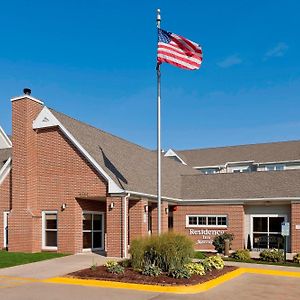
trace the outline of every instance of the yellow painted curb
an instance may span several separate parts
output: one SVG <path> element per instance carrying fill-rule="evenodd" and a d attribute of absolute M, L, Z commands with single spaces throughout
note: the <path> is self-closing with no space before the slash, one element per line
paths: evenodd
<path fill-rule="evenodd" d="M 245 274 L 246 273 L 258 274 L 267 275 L 280 276 L 289 277 L 293 277 L 300 278 L 300 272 L 286 271 L 271 269 L 267 269 L 249 268 L 241 268 Z"/>
<path fill-rule="evenodd" d="M 190 294 L 198 293 L 206 291 L 222 283 L 239 276 L 245 272 L 241 269 L 238 269 L 231 272 L 229 272 L 215 279 L 202 283 L 196 285 L 188 286 L 165 286 L 153 285 L 141 284 L 129 283 L 110 281 L 92 280 L 86 279 L 80 279 L 64 277 L 59 277 L 47 279 L 42 281 L 46 283 L 63 284 L 75 285 L 88 286 L 108 288 L 114 288 L 153 292 L 162 293 Z"/>

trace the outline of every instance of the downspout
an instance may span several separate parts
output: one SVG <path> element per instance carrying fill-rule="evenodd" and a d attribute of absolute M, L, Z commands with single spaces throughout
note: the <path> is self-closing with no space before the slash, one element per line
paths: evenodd
<path fill-rule="evenodd" d="M 127 236 L 128 228 L 127 224 L 128 220 L 127 215 L 127 202 L 130 196 L 130 193 L 127 194 L 127 195 L 122 198 L 123 216 L 123 223 L 124 221 L 123 228 L 123 258 L 127 258 L 128 256 L 128 240 Z"/>

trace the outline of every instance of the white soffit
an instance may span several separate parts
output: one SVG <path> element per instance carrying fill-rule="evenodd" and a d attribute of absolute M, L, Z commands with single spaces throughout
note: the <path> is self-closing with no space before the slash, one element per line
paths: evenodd
<path fill-rule="evenodd" d="M 94 159 L 80 144 L 75 138 L 61 123 L 52 113 L 49 109 L 45 106 L 34 121 L 33 124 L 33 129 L 38 129 L 56 126 L 58 126 L 60 129 L 76 147 L 84 156 L 107 181 L 108 183 L 108 193 L 124 193 L 124 190 L 120 188 Z"/>
<path fill-rule="evenodd" d="M 5 132 L 0 125 L 0 149 L 5 149 L 10 148 L 12 147 L 12 143 L 11 141 Z"/>

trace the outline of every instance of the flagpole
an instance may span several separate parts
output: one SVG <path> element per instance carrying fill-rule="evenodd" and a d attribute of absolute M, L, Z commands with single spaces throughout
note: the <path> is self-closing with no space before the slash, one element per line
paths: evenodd
<path fill-rule="evenodd" d="M 157 73 L 157 195 L 158 221 L 157 225 L 158 227 L 158 235 L 162 234 L 161 233 L 161 102 L 161 87 L 160 83 L 161 79 L 160 64 L 157 63 L 156 69 Z M 160 13 L 160 9 L 157 9 L 157 19 L 156 17 L 157 24 L 157 28 L 160 28 L 161 18 Z"/>

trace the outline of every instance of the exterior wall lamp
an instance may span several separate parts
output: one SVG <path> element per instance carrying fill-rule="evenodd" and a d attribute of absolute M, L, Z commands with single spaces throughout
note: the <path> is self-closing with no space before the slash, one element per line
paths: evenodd
<path fill-rule="evenodd" d="M 169 212 L 169 208 L 167 206 L 165 209 L 165 214 L 168 214 Z"/>
<path fill-rule="evenodd" d="M 115 205 L 113 201 L 112 203 L 110 203 L 109 207 L 111 211 L 113 209 Z"/>
<path fill-rule="evenodd" d="M 67 208 L 67 204 L 65 203 L 64 202 L 61 206 L 61 211 L 63 211 Z"/>
<path fill-rule="evenodd" d="M 144 212 L 147 213 L 148 211 L 148 205 L 144 205 Z"/>

